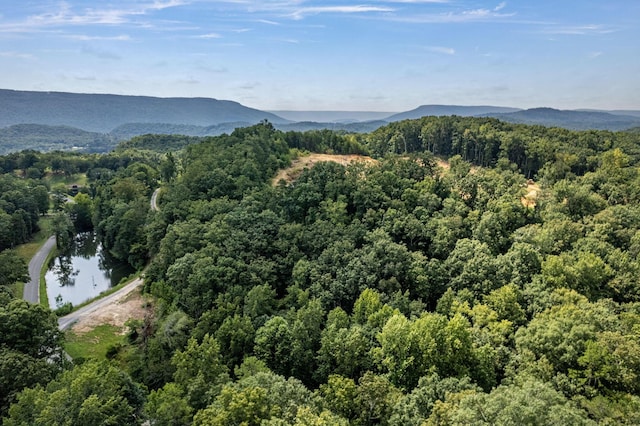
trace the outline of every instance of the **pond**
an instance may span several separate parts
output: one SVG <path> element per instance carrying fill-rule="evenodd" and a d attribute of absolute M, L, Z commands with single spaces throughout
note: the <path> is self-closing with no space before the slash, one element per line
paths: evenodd
<path fill-rule="evenodd" d="M 125 263 L 117 261 L 111 257 L 99 242 L 94 233 L 79 233 L 75 238 L 73 246 L 68 251 L 61 253 L 50 262 L 45 277 L 48 298 L 50 307 L 54 309 L 68 302 L 76 306 L 88 300 L 97 296 L 102 292 L 118 284 L 121 279 L 133 273 L 134 269 Z"/>

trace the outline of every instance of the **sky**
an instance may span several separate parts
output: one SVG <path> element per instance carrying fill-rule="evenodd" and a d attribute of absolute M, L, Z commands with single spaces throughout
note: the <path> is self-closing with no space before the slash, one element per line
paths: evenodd
<path fill-rule="evenodd" d="M 406 111 L 425 104 L 491 105 L 527 108 L 544 106 L 562 109 L 640 109 L 640 0 L 518 0 L 508 1 L 466 0 L 227 0 L 0 0 L 0 89 L 177 97 L 202 97 L 231 100 L 262 110 Z"/>

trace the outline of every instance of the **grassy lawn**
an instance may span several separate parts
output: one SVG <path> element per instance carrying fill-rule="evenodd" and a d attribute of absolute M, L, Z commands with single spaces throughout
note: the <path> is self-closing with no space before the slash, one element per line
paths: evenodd
<path fill-rule="evenodd" d="M 87 183 L 87 177 L 85 173 L 80 173 L 69 176 L 54 174 L 47 174 L 44 179 L 49 182 L 52 187 L 58 184 L 63 184 L 69 186 L 73 184 L 77 184 L 79 186 L 85 186 Z"/>
<path fill-rule="evenodd" d="M 53 257 L 57 256 L 57 250 L 54 246 L 54 248 L 49 254 L 46 261 L 45 260 L 44 266 L 40 272 L 39 285 L 39 289 L 40 305 L 45 307 L 50 308 L 47 290 L 45 277 L 47 270 L 47 266 Z"/>
<path fill-rule="evenodd" d="M 66 333 L 65 351 L 73 358 L 81 357 L 87 359 L 104 359 L 108 348 L 115 345 L 124 343 L 124 336 L 120 335 L 121 329 L 110 324 L 101 325 L 86 333 L 80 334 L 76 334 L 70 331 Z"/>
<path fill-rule="evenodd" d="M 33 235 L 32 241 L 28 243 L 22 244 L 16 247 L 17 254 L 23 258 L 28 263 L 38 250 L 40 247 L 48 238 L 52 233 L 52 217 L 40 217 L 39 221 L 40 231 Z"/>

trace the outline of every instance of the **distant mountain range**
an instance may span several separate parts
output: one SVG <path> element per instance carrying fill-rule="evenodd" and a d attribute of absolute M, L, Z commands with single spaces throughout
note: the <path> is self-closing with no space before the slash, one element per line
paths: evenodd
<path fill-rule="evenodd" d="M 266 119 L 273 123 L 285 123 L 289 121 L 273 114 L 244 106 L 236 102 L 206 98 L 165 98 L 100 94 L 81 94 L 58 92 L 39 92 L 4 90 L 0 89 L 0 127 L 16 124 L 43 124 L 57 126 L 70 126 L 89 131 L 105 133 L 121 125 L 128 123 L 162 123 L 187 125 L 208 126 L 231 122 L 247 122 L 254 123 Z"/>
<path fill-rule="evenodd" d="M 640 111 L 626 110 L 605 111 L 597 110 L 558 110 L 550 108 L 537 108 L 525 110 L 507 107 L 487 106 L 423 105 L 413 110 L 399 113 L 368 111 L 263 111 L 247 107 L 236 102 L 206 98 L 164 98 L 137 96 L 20 91 L 0 89 L 0 155 L 24 149 L 47 151 L 56 149 L 101 152 L 110 150 L 120 141 L 142 134 L 180 134 L 188 136 L 212 136 L 232 132 L 235 128 L 252 125 L 262 120 L 267 120 L 283 131 L 296 130 L 329 129 L 348 132 L 370 132 L 390 122 L 429 116 L 446 116 L 450 115 L 494 117 L 507 122 L 562 127 L 577 130 L 593 129 L 612 130 L 623 130 L 640 127 Z"/>
<path fill-rule="evenodd" d="M 552 127 L 561 127 L 576 130 L 587 130 L 591 129 L 600 130 L 610 130 L 614 131 L 625 130 L 635 127 L 640 126 L 640 114 L 635 116 L 631 115 L 639 111 L 628 111 L 628 115 L 623 115 L 619 112 L 613 112 L 566 110 L 560 110 L 549 108 L 535 108 L 531 109 L 505 113 L 495 113 L 481 114 L 481 116 L 487 116 L 497 118 L 501 120 L 514 123 L 542 125 Z"/>
<path fill-rule="evenodd" d="M 489 106 L 467 106 L 445 105 L 423 105 L 413 110 L 399 113 L 387 117 L 386 120 L 391 122 L 409 119 L 415 119 L 427 116 L 448 116 L 452 115 L 463 116 L 477 116 L 516 112 L 521 110 L 517 108 Z"/>
<path fill-rule="evenodd" d="M 270 112 L 288 120 L 296 122 L 311 122 L 334 123 L 347 123 L 374 121 L 380 120 L 389 121 L 388 118 L 396 113 L 394 112 L 364 111 L 301 111 L 279 110 L 274 110 Z"/>

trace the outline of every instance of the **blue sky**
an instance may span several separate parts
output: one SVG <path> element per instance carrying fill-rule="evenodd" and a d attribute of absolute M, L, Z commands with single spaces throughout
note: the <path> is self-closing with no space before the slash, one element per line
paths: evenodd
<path fill-rule="evenodd" d="M 206 97 L 234 100 L 259 109 L 404 111 L 423 104 L 494 105 L 522 107 L 640 109 L 640 0 L 517 0 L 504 2 L 480 0 L 267 0 L 214 0 L 0 0 L 0 88 L 8 89 L 180 97 Z"/>

